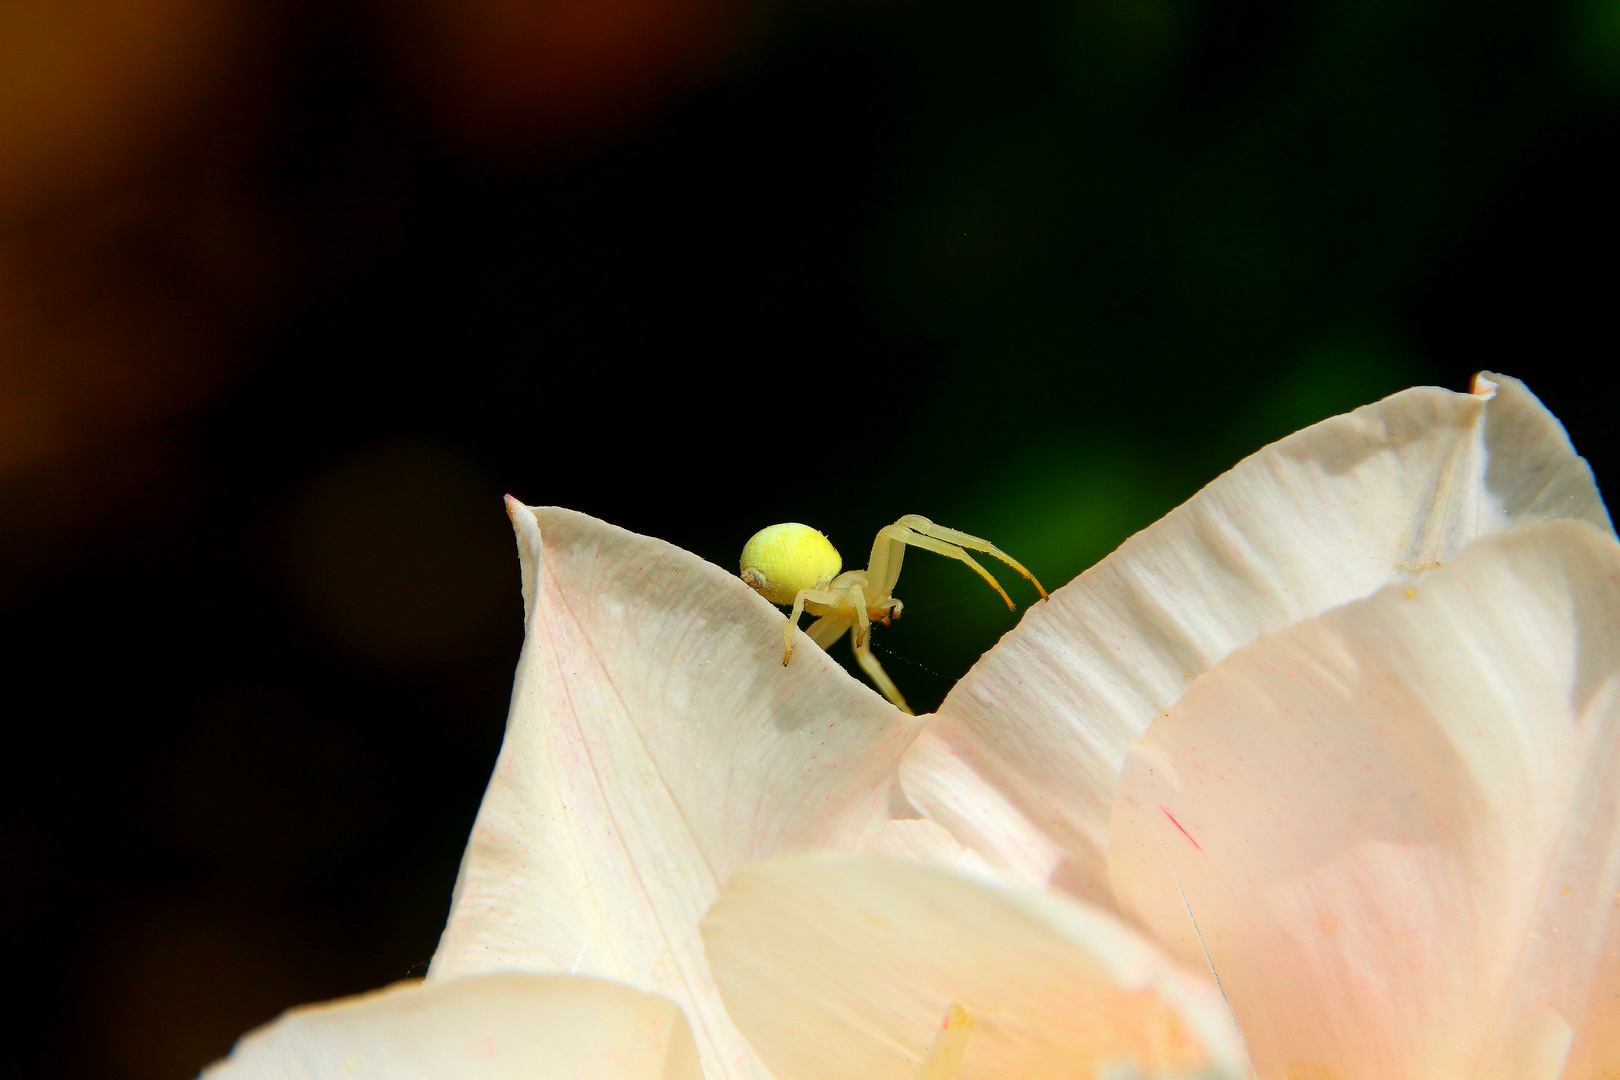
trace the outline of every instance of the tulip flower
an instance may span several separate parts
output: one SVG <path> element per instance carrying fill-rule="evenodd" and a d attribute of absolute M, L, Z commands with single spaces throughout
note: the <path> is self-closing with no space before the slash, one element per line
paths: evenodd
<path fill-rule="evenodd" d="M 246 1039 L 218 1075 L 234 1079 L 274 1045 L 383 1047 L 407 1006 L 453 1034 L 464 1015 L 444 995 L 506 977 L 629 994 L 569 1028 L 588 1045 L 597 1030 L 652 1032 L 626 1050 L 625 1065 L 653 1077 L 681 1067 L 679 1028 L 647 1002 L 678 1005 L 707 1079 L 830 1077 L 1258 1076 L 1287 1080 L 1465 1076 L 1541 1080 L 1612 1075 L 1620 1065 L 1619 786 L 1620 548 L 1590 474 L 1556 422 L 1517 381 L 1490 376 L 1465 395 L 1421 387 L 1311 427 L 1255 454 L 1027 614 L 927 718 L 904 716 L 802 639 L 790 666 L 780 665 L 780 613 L 730 574 L 675 548 L 566 511 L 508 504 L 519 538 L 528 629 L 504 745 L 462 865 L 445 934 L 424 986 L 288 1017 Z M 599 1075 L 559 1060 L 553 1076 Z"/>

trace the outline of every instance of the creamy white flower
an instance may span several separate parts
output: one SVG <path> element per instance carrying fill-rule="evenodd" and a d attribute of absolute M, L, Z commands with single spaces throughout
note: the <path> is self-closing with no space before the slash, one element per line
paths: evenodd
<path fill-rule="evenodd" d="M 1491 376 L 1466 395 L 1419 388 L 1306 430 L 1253 456 L 1036 609 L 973 669 L 932 718 L 905 717 L 803 640 L 789 668 L 779 664 L 780 614 L 729 573 L 675 548 L 564 510 L 509 506 L 519 538 L 528 629 L 504 745 L 465 857 L 449 923 L 423 992 L 451 991 L 503 970 L 597 975 L 678 1003 L 708 1077 L 1011 1077 L 1235 1075 L 1253 1063 L 1268 1080 L 1597 1076 L 1616 1065 L 1615 877 L 1615 733 L 1606 674 L 1620 613 L 1607 573 L 1620 573 L 1609 520 L 1587 470 L 1556 422 L 1518 382 Z M 297 1027 L 318 1045 L 347 1030 Z"/>

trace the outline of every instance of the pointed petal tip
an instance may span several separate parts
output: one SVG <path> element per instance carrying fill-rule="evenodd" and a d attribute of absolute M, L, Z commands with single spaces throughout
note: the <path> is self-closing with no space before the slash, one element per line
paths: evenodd
<path fill-rule="evenodd" d="M 538 528 L 538 519 L 535 508 L 526 504 L 510 494 L 503 496 L 504 509 L 508 517 L 513 523 L 515 527 L 526 521 Z"/>
<path fill-rule="evenodd" d="M 1470 392 L 1474 395 L 1488 400 L 1494 397 L 1497 391 L 1498 387 L 1494 374 L 1482 370 L 1475 373 L 1471 381 Z"/>

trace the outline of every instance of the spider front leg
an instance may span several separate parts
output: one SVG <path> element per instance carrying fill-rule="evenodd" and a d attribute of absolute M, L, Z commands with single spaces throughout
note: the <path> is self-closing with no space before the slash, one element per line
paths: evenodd
<path fill-rule="evenodd" d="M 988 571 L 959 546 L 932 538 L 907 526 L 904 517 L 900 523 L 886 527 L 878 533 L 880 539 L 886 538 L 898 544 L 916 546 L 964 562 L 983 578 L 1001 597 L 1011 610 L 1016 610 L 1016 606 L 1004 589 Z M 893 576 L 898 577 L 899 558 L 891 556 L 892 561 L 888 566 Z"/>
<path fill-rule="evenodd" d="M 806 601 L 833 607 L 839 606 L 839 596 L 834 592 L 818 589 L 800 589 L 796 595 L 790 616 L 784 629 L 784 650 L 783 667 L 788 665 L 793 649 L 793 635 L 798 626 Z M 812 624 L 812 630 L 820 623 L 820 619 L 816 624 Z"/>
<path fill-rule="evenodd" d="M 869 641 L 871 626 L 864 592 L 858 585 L 850 586 L 849 594 L 857 622 L 851 631 L 852 648 L 858 663 L 871 680 L 891 703 L 908 715 L 914 714 L 896 686 L 870 651 Z"/>
<path fill-rule="evenodd" d="M 989 554 L 1006 564 L 1032 583 L 1042 598 L 1047 598 L 1048 594 L 1033 574 L 1017 561 L 989 541 L 939 525 L 920 515 L 904 515 L 896 524 L 921 534 L 960 547 Z M 986 573 L 980 568 L 981 575 Z"/>

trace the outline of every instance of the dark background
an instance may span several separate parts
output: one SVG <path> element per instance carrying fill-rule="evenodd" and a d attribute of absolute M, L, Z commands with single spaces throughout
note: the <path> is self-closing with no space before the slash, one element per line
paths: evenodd
<path fill-rule="evenodd" d="M 781 519 L 817 524 L 858 567 L 877 527 L 911 511 L 996 540 L 1056 587 L 1265 441 L 1417 382 L 1462 389 L 1480 367 L 1522 376 L 1562 419 L 1604 483 L 1620 476 L 1614 341 L 1620 6 L 1612 0 L 999 0 L 751 4 L 717 0 L 344 0 L 17 0 L 0 10 L 0 658 L 4 680 L 0 919 L 10 984 L 5 1072 L 21 1076 L 185 1077 L 283 1008 L 420 974 L 441 928 L 460 851 L 497 749 L 521 633 L 517 565 L 499 496 L 574 507 L 730 565 L 753 530 Z M 887 667 L 922 709 L 1014 620 L 961 566 L 915 554 L 900 585 L 908 618 L 878 637 Z"/>

